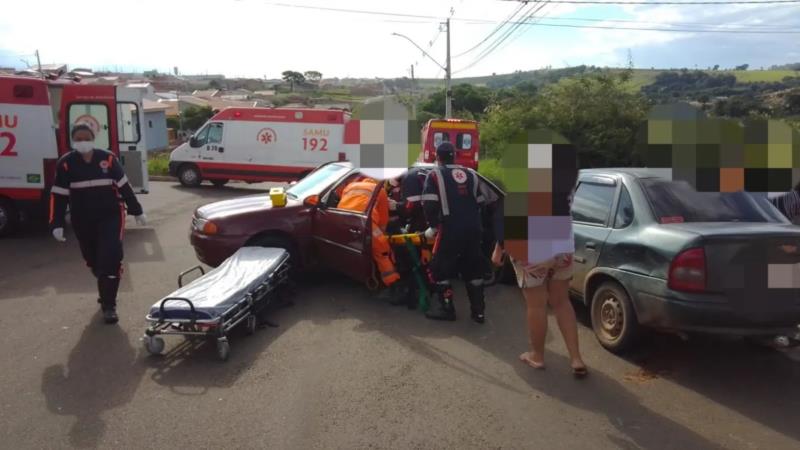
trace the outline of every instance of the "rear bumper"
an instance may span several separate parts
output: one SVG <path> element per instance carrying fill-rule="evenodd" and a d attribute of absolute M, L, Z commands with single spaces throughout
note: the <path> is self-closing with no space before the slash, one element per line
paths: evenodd
<path fill-rule="evenodd" d="M 634 296 L 640 324 L 652 327 L 683 331 L 693 331 L 720 334 L 751 335 L 771 335 L 797 331 L 797 327 L 800 322 L 800 305 L 788 305 L 784 308 L 774 308 L 769 311 L 745 312 L 736 310 L 729 303 L 715 303 L 699 301 L 683 300 L 640 292 Z"/>
<path fill-rule="evenodd" d="M 198 260 L 207 265 L 214 267 L 219 265 L 245 244 L 247 238 L 240 236 L 209 236 L 193 230 L 190 233 L 190 242 L 194 249 Z"/>

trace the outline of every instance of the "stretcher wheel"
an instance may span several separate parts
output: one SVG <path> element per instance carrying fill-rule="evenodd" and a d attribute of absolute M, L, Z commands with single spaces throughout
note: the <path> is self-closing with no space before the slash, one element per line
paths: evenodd
<path fill-rule="evenodd" d="M 217 340 L 217 347 L 218 357 L 223 361 L 227 361 L 229 357 L 230 353 L 230 345 L 227 339 L 223 337 Z"/>
<path fill-rule="evenodd" d="M 256 316 L 251 314 L 251 315 L 247 317 L 246 322 L 246 334 L 248 335 L 252 335 L 256 332 L 257 328 L 257 320 Z"/>
<path fill-rule="evenodd" d="M 153 355 L 160 355 L 163 351 L 165 347 L 165 342 L 161 337 L 153 336 L 145 336 L 143 339 L 144 345 L 147 352 Z"/>

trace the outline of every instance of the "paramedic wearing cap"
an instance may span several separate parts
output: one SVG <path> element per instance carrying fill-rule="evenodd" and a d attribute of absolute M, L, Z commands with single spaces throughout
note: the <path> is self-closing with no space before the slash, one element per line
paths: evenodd
<path fill-rule="evenodd" d="M 438 302 L 426 313 L 426 317 L 437 320 L 455 320 L 455 309 L 453 303 L 453 291 L 449 280 L 460 274 L 466 285 L 467 294 L 471 305 L 471 318 L 478 323 L 484 323 L 484 294 L 483 281 L 486 262 L 481 248 L 482 228 L 480 181 L 478 175 L 470 169 L 453 164 L 455 153 L 452 143 L 444 142 L 437 147 L 437 167 L 430 171 L 425 180 L 422 198 L 424 213 L 429 226 L 425 233 L 428 238 L 436 237 L 430 269 L 430 274 Z"/>
<path fill-rule="evenodd" d="M 64 243 L 64 217 L 68 203 L 71 211 L 71 220 L 83 257 L 97 279 L 98 294 L 104 321 L 110 324 L 117 323 L 116 300 L 120 279 L 123 251 L 122 242 L 126 212 L 122 200 L 127 206 L 128 214 L 135 216 L 137 224 L 146 225 L 146 218 L 119 162 L 110 151 L 94 149 L 94 132 L 87 125 L 79 124 L 73 128 L 71 134 L 73 151 L 62 156 L 58 161 L 55 181 L 51 191 L 50 224 L 54 238 Z"/>

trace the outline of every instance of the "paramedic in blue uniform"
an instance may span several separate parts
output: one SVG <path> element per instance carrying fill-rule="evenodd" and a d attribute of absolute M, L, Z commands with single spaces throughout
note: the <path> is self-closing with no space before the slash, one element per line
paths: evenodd
<path fill-rule="evenodd" d="M 455 320 L 455 308 L 453 302 L 453 292 L 450 280 L 460 275 L 465 282 L 471 309 L 471 318 L 478 323 L 484 323 L 484 274 L 487 261 L 482 251 L 482 224 L 481 205 L 483 201 L 479 177 L 473 170 L 454 164 L 455 149 L 451 143 L 444 142 L 436 148 L 438 166 L 428 173 L 424 183 L 422 202 L 425 216 L 429 226 L 425 233 L 427 238 L 435 238 L 430 274 L 437 300 L 426 314 L 428 318 L 436 320 Z"/>
<path fill-rule="evenodd" d="M 122 243 L 126 212 L 134 216 L 138 225 L 146 225 L 146 218 L 118 160 L 111 152 L 94 148 L 94 132 L 86 125 L 80 124 L 71 129 L 72 151 L 64 155 L 58 160 L 55 182 L 51 189 L 50 222 L 53 237 L 60 242 L 64 242 L 64 216 L 69 203 L 72 224 L 83 257 L 97 279 L 98 294 L 104 321 L 109 324 L 117 323 L 116 300 L 120 280 L 123 251 Z"/>

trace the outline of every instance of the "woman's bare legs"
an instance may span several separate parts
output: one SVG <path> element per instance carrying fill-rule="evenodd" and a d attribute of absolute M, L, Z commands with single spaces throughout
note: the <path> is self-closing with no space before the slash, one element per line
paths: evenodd
<path fill-rule="evenodd" d="M 520 355 L 520 359 L 532 366 L 536 368 L 542 368 L 544 363 L 544 350 L 547 331 L 547 290 L 545 286 L 530 288 L 523 288 L 522 291 L 526 301 L 527 315 L 527 323 L 529 335 L 529 342 L 531 351 Z"/>
<path fill-rule="evenodd" d="M 569 280 L 555 280 L 551 279 L 548 283 L 548 292 L 547 299 L 553 311 L 571 359 L 571 365 L 573 369 L 586 367 L 581 357 L 579 347 L 576 316 L 568 295 Z M 529 313 L 529 324 L 530 322 L 530 311 Z"/>

